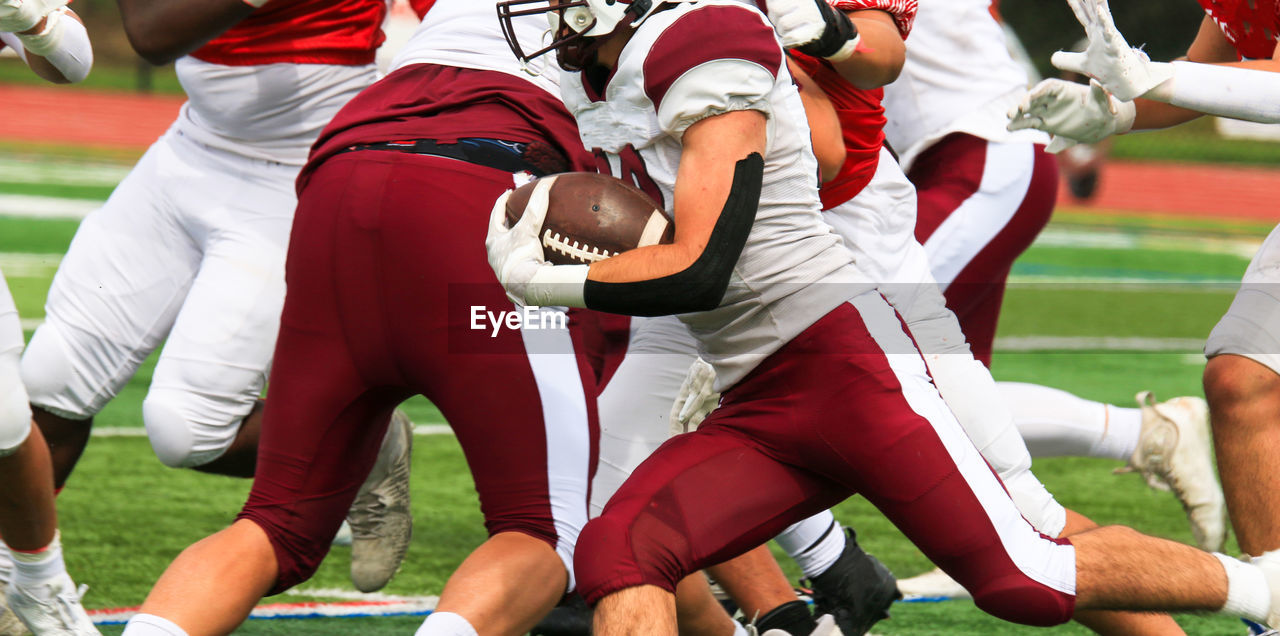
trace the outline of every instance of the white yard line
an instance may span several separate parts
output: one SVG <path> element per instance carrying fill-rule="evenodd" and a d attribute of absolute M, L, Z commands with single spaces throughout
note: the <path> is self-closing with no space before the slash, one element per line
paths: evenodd
<path fill-rule="evenodd" d="M 0 216 L 10 216 L 26 218 L 55 219 L 80 219 L 103 205 L 101 201 L 25 195 L 0 194 Z"/>
<path fill-rule="evenodd" d="M 0 252 L 0 271 L 4 272 L 8 277 L 42 277 L 51 278 L 59 265 L 62 258 L 62 254 L 50 253 L 22 253 Z"/>
<path fill-rule="evenodd" d="M 1040 247 L 1074 247 L 1104 249 L 1129 249 L 1136 248 L 1169 251 L 1189 251 L 1208 254 L 1231 254 L 1247 260 L 1252 258 L 1263 241 L 1263 237 L 1249 238 L 1229 238 L 1225 237 L 1176 235 L 1153 233 L 1062 228 L 1051 228 L 1043 231 L 1037 236 L 1034 245 Z"/>
<path fill-rule="evenodd" d="M 17 159 L 0 158 L 0 182 L 65 185 L 112 186 L 117 184 L 127 175 L 131 167 L 118 164 L 46 161 L 25 161 Z"/>
<path fill-rule="evenodd" d="M 994 349 L 998 352 L 1090 351 L 1104 352 L 1109 351 L 1182 353 L 1188 353 L 1203 350 L 1204 339 L 1190 338 L 1111 337 L 1063 336 L 1009 336 L 995 338 Z"/>
<path fill-rule="evenodd" d="M 129 438 L 146 437 L 146 430 L 141 427 L 93 427 L 91 437 L 118 437 Z M 414 426 L 414 434 L 420 436 L 447 435 L 453 434 L 452 429 L 446 424 L 425 424 Z"/>

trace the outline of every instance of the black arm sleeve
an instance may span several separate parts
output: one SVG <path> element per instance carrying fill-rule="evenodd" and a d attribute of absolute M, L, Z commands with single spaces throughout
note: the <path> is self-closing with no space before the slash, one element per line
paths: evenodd
<path fill-rule="evenodd" d="M 708 311 L 719 306 L 755 219 L 761 192 L 764 163 L 760 154 L 753 153 L 736 163 L 730 192 L 703 251 L 691 265 L 682 271 L 656 279 L 623 283 L 598 282 L 588 279 L 585 284 L 584 298 L 587 308 L 613 313 L 637 316 L 655 316 Z"/>

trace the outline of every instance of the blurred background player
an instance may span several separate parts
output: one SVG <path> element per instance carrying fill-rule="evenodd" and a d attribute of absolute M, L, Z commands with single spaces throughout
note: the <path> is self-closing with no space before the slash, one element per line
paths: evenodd
<path fill-rule="evenodd" d="M 435 609 L 417 632 L 424 635 L 522 634 L 573 588 L 572 549 L 587 516 L 587 494 L 594 455 L 594 383 L 574 325 L 567 330 L 471 330 L 472 307 L 508 312 L 513 306 L 486 263 L 484 238 L 490 207 L 501 193 L 536 176 L 592 165 L 569 114 L 559 100 L 555 74 L 538 63 L 528 75 L 507 49 L 491 2 L 438 0 L 393 64 L 391 73 L 351 101 L 325 130 L 299 180 L 299 204 L 289 250 L 286 300 L 270 386 L 259 465 L 248 503 L 233 526 L 188 548 L 169 566 L 126 631 L 130 636 L 228 633 L 236 627 L 264 594 L 280 592 L 309 578 L 321 561 L 364 472 L 372 463 L 387 415 L 409 395 L 424 394 L 439 408 L 452 427 L 471 468 L 489 536 L 449 577 Z M 534 20 L 516 25 L 514 33 L 527 45 L 538 45 L 546 23 Z"/>
<path fill-rule="evenodd" d="M 32 427 L 27 395 L 20 377 L 19 359 L 23 348 L 23 334 L 14 302 L 0 272 L 0 484 L 0 534 L 9 550 L 0 550 L 0 634 L 12 635 L 25 634 L 28 627 L 37 634 L 69 634 L 81 636 L 98 633 L 80 604 L 80 593 L 65 570 L 57 529 L 49 450 L 39 431 Z M 0 3 L 0 43 L 14 49 L 37 75 L 53 83 L 78 82 L 87 76 L 92 65 L 92 50 L 87 34 L 77 15 L 60 2 L 43 2 L 32 0 L 5 0 Z"/>
<path fill-rule="evenodd" d="M 1010 128 L 1034 127 L 1052 133 L 1062 146 L 1075 142 L 1091 143 L 1111 135 L 1175 125 L 1208 114 L 1280 124 L 1280 4 L 1272 0 L 1201 0 L 1206 14 L 1183 62 L 1152 63 L 1142 51 L 1131 49 L 1114 26 L 1106 0 L 1071 0 L 1071 4 L 1090 41 L 1083 53 L 1056 53 L 1052 61 L 1060 68 L 1087 75 L 1095 81 L 1089 86 L 1045 79 L 1011 113 Z M 1204 383 L 1223 491 L 1241 550 L 1258 561 L 1280 562 L 1280 479 L 1271 464 L 1280 447 L 1280 357 L 1280 323 L 1274 318 L 1280 310 L 1277 274 L 1280 261 L 1280 231 L 1273 230 L 1251 261 L 1233 303 L 1206 340 Z"/>
<path fill-rule="evenodd" d="M 81 223 L 48 293 L 45 318 L 23 356 L 22 371 L 35 419 L 52 451 L 54 488 L 62 488 L 88 440 L 93 418 L 120 390 L 150 353 L 166 340 L 141 414 L 154 451 L 163 464 L 235 476 L 253 475 L 262 410 L 260 399 L 270 361 L 284 294 L 283 264 L 295 200 L 294 181 L 312 140 L 345 102 L 374 79 L 373 59 L 386 6 L 382 0 L 277 2 L 226 0 L 179 2 L 121 0 L 120 7 L 130 44 L 149 62 L 173 62 L 188 98 L 174 124 L 148 151 L 105 203 Z M 372 478 L 353 512 L 353 580 L 360 589 L 378 589 L 392 576 L 408 544 L 410 518 L 407 507 L 409 424 L 403 420 L 387 439 L 385 473 Z"/>
<path fill-rule="evenodd" d="M 885 88 L 886 136 L 917 191 L 916 237 L 924 244 L 932 271 L 977 358 L 989 366 L 999 313 L 1010 268 L 1048 222 L 1057 196 L 1058 174 L 1053 156 L 1044 149 L 1048 139 L 1037 131 L 1008 131 L 1006 112 L 1027 92 L 1028 70 L 1011 53 L 988 0 L 922 0 L 900 77 Z M 999 394 L 1033 457 L 1084 456 L 1126 460 L 1155 487 L 1173 488 L 1186 509 L 1198 544 L 1206 550 L 1221 550 L 1226 535 L 1222 498 L 1213 473 L 1201 400 L 1183 397 L 1157 405 L 1148 393 L 1139 394 L 1139 408 L 1124 408 L 1083 399 L 1059 390 L 1031 384 L 1000 382 Z M 900 581 L 903 593 L 928 596 L 962 594 L 962 588 L 936 571 L 924 577 Z"/>

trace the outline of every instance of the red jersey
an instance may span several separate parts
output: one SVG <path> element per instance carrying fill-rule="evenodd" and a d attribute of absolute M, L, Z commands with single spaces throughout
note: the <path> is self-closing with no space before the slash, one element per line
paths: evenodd
<path fill-rule="evenodd" d="M 839 119 L 846 152 L 846 159 L 836 177 L 821 187 L 820 195 L 824 209 L 830 209 L 852 199 L 869 183 L 876 171 L 879 155 L 885 139 L 883 130 L 887 122 L 882 104 L 883 89 L 864 90 L 856 88 L 836 71 L 829 62 L 793 51 L 791 57 L 814 81 L 830 99 Z M 906 39 L 917 12 L 917 0 L 828 0 L 833 7 L 845 11 L 870 10 L 882 10 L 892 15 L 901 35 Z"/>
<path fill-rule="evenodd" d="M 350 66 L 373 64 L 376 50 L 384 40 L 381 26 L 388 9 L 385 0 L 272 0 L 192 54 L 195 58 L 211 63 L 232 66 L 245 66 L 278 63 L 343 65 Z"/>
<path fill-rule="evenodd" d="M 1211 17 L 1242 58 L 1255 59 L 1269 59 L 1273 57 L 1280 32 L 1280 0 L 1198 0 L 1206 13 Z"/>

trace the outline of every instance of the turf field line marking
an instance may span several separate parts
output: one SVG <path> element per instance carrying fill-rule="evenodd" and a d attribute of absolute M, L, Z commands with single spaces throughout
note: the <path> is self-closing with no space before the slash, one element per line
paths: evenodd
<path fill-rule="evenodd" d="M 381 599 L 373 599 L 332 603 L 314 602 L 276 603 L 258 606 L 250 613 L 249 620 L 376 617 L 430 614 L 435 608 L 439 598 L 435 596 L 419 597 L 385 597 Z M 96 625 L 122 625 L 139 612 L 140 607 L 128 607 L 93 610 L 87 612 Z"/>
<path fill-rule="evenodd" d="M 138 427 L 94 427 L 91 432 L 91 437 L 113 438 L 111 437 L 128 438 L 147 437 L 146 428 Z M 447 424 L 421 424 L 414 427 L 413 434 L 421 436 L 444 435 L 453 435 L 452 429 Z M 360 595 L 363 599 L 369 595 Z M 320 594 L 307 594 L 313 596 L 317 596 Z"/>
<path fill-rule="evenodd" d="M 1009 284 L 1024 288 L 1103 291 L 1158 291 L 1162 293 L 1201 293 L 1205 292 L 1234 293 L 1240 284 L 1240 278 L 1212 277 L 1196 278 L 1155 275 L 1149 276 L 1134 275 L 1128 272 L 1107 275 L 1105 271 L 1088 275 L 1069 275 L 1013 274 L 1008 278 Z"/>
<path fill-rule="evenodd" d="M 62 254 L 52 253 L 0 252 L 0 268 L 8 277 L 51 278 L 62 260 Z"/>
<path fill-rule="evenodd" d="M 1174 353 L 1188 353 L 1203 350 L 1204 339 L 1192 338 L 1111 337 L 1075 336 L 998 336 L 994 343 L 994 349 L 999 352 L 1089 351 L 1167 352 Z"/>
<path fill-rule="evenodd" d="M 20 321 L 21 328 L 25 331 L 33 331 L 43 323 L 43 319 L 31 318 L 21 318 Z"/>
<path fill-rule="evenodd" d="M 1075 229 L 1059 229 L 1049 228 L 1040 233 L 1033 244 L 1038 247 L 1069 247 L 1095 249 L 1142 249 L 1162 251 L 1187 251 L 1205 254 L 1220 254 L 1233 255 L 1249 261 L 1262 244 L 1262 238 L 1228 238 L 1185 235 L 1181 236 L 1158 232 L 1106 231 Z"/>
<path fill-rule="evenodd" d="M 49 219 L 81 219 L 91 212 L 101 207 L 103 201 L 25 195 L 0 194 L 0 216 Z"/>
<path fill-rule="evenodd" d="M 129 172 L 131 167 L 115 164 L 68 162 L 39 162 L 10 159 L 0 159 L 0 182 L 69 185 L 116 186 Z"/>

